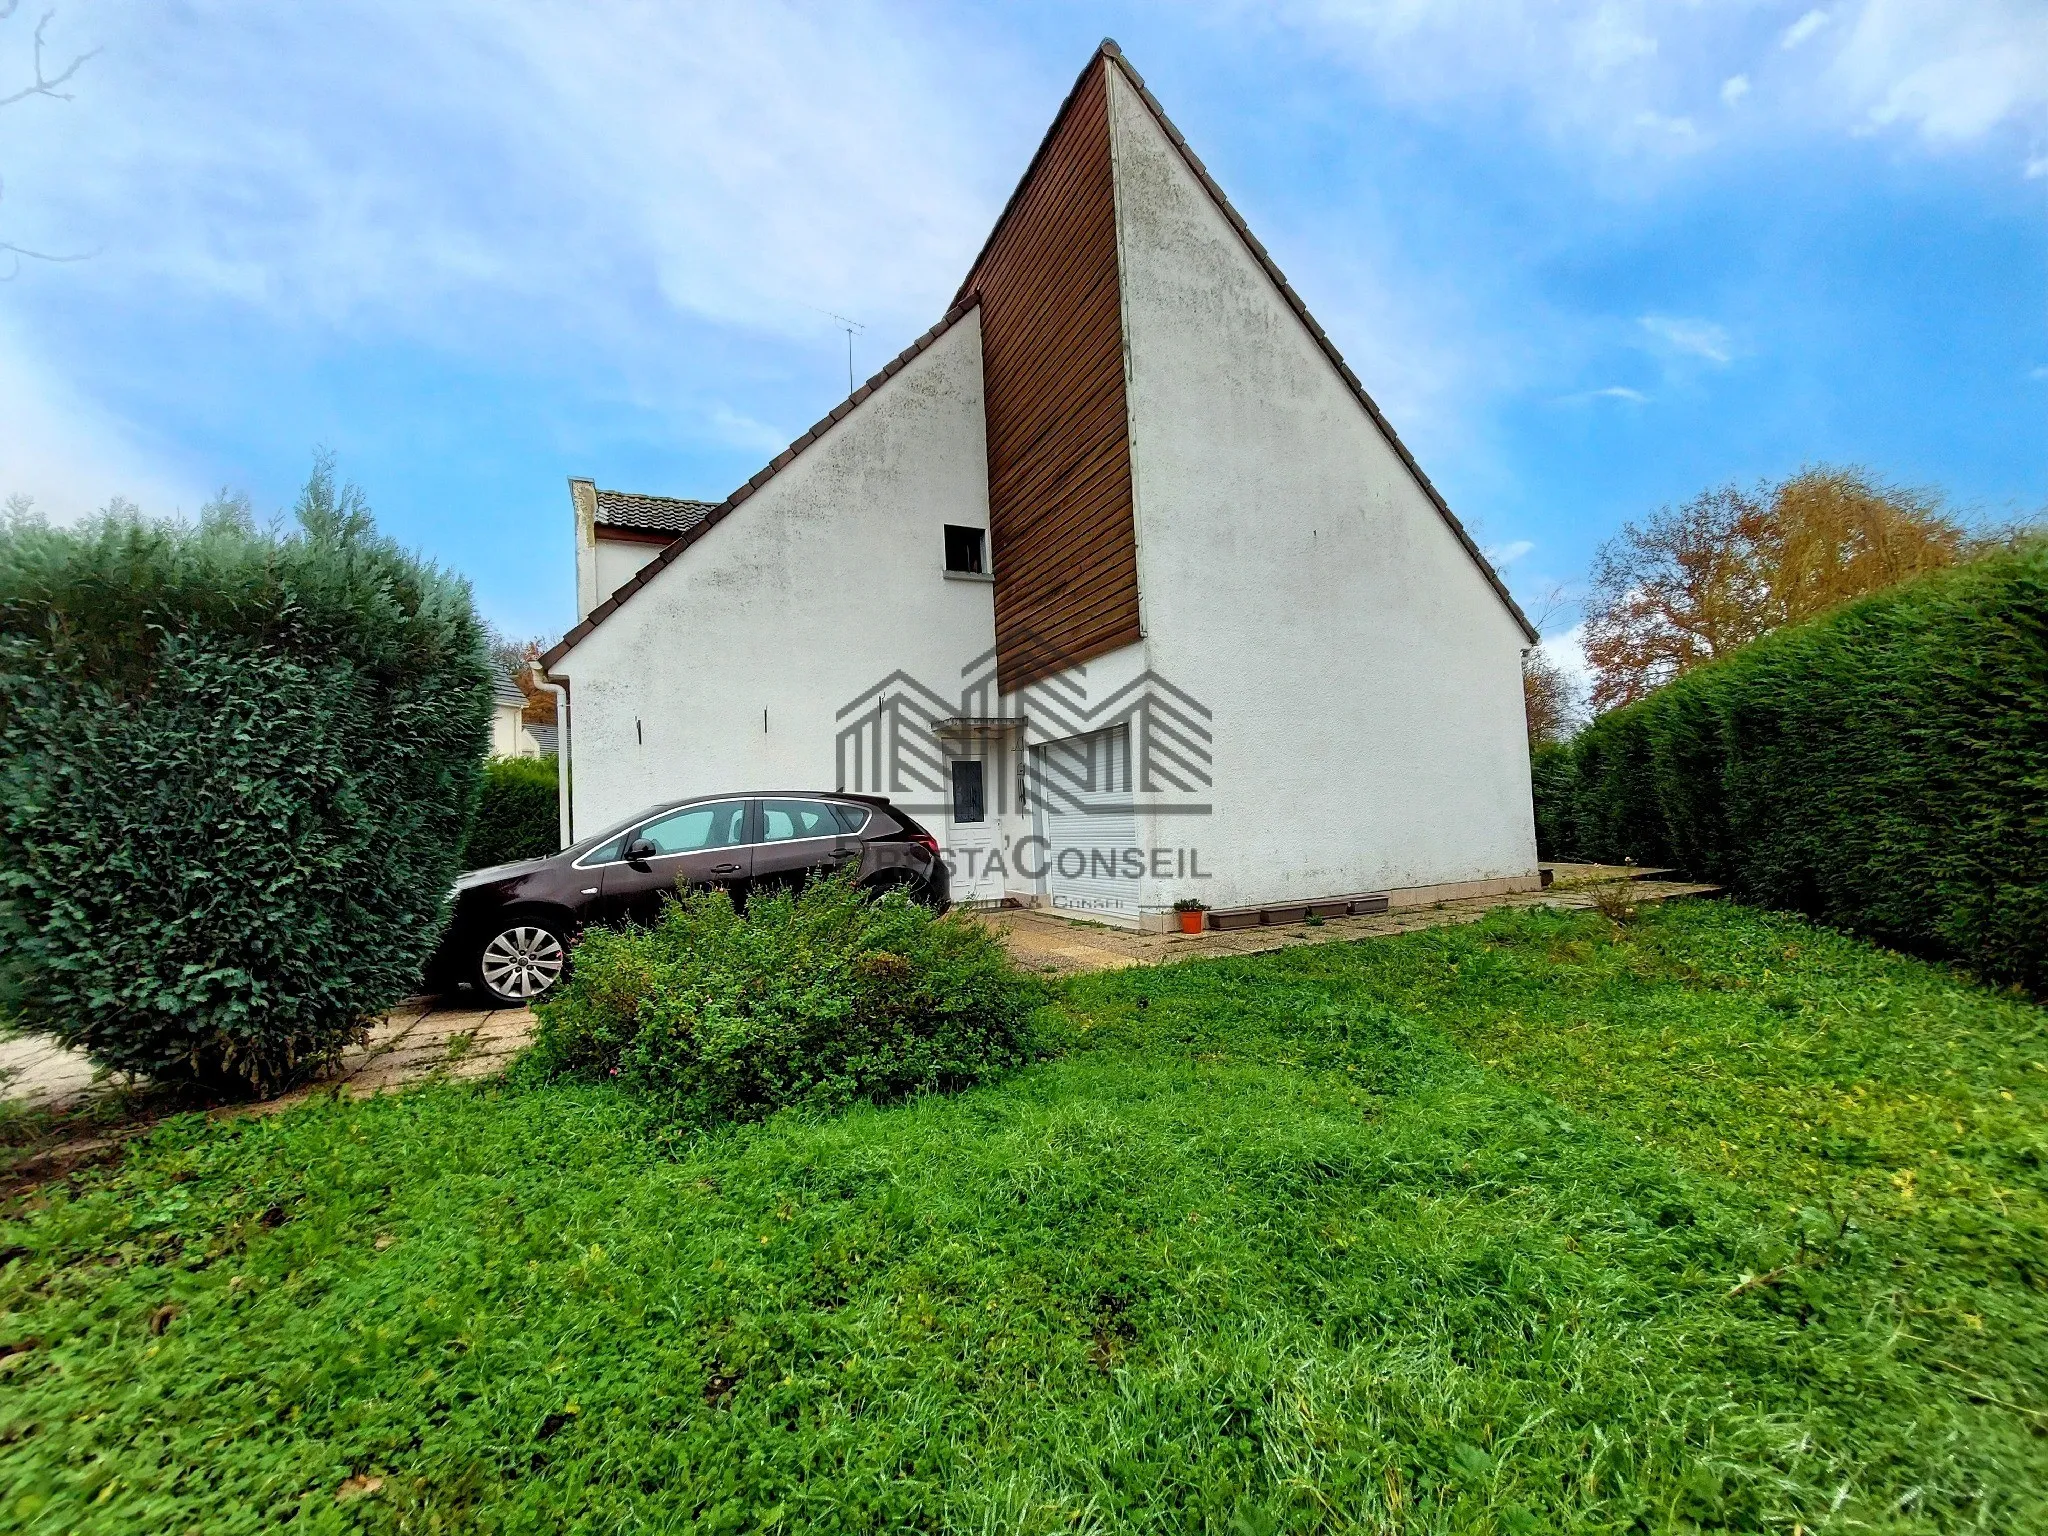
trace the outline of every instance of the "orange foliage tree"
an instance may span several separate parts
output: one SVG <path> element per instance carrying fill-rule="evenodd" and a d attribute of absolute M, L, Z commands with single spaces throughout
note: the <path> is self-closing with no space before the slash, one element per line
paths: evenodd
<path fill-rule="evenodd" d="M 1855 597 L 1890 586 L 1919 572 L 1956 564 L 1993 540 L 1976 538 L 1931 495 L 1881 483 L 1861 469 L 1822 466 L 1805 470 L 1774 487 L 1715 489 L 1625 528 L 1596 553 L 1586 608 L 1585 651 L 1593 676 L 1591 703 L 1598 712 L 1635 701 L 1697 664 L 1715 659 L 1781 625 L 1803 621 Z"/>

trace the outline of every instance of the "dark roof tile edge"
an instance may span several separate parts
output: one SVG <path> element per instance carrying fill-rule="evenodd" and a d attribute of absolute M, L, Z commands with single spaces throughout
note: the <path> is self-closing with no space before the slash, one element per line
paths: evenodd
<path fill-rule="evenodd" d="M 1051 146 L 1067 114 L 1092 70 L 1096 68 L 1107 58 L 1122 60 L 1121 51 L 1113 39 L 1105 37 L 1091 56 L 1060 105 L 1026 168 L 996 219 L 987 238 L 972 262 L 954 301 L 956 305 L 966 300 L 978 272 Z"/>
<path fill-rule="evenodd" d="M 1532 645 L 1540 642 L 1540 635 L 1460 521 L 1274 261 L 1196 155 L 1132 65 L 1111 40 L 1105 39 L 1096 56 L 1110 58 L 1122 71 L 1172 143 L 1314 339 L 1412 475 L 1513 616 Z"/>
<path fill-rule="evenodd" d="M 878 373 L 857 393 L 811 427 L 782 454 L 672 542 L 565 635 L 562 640 L 540 658 L 544 668 L 551 670 L 632 596 L 738 506 L 873 393 L 892 373 Z M 888 365 L 897 371 L 932 345 L 978 303 L 978 298 L 956 301 L 938 323 L 922 334 Z"/>

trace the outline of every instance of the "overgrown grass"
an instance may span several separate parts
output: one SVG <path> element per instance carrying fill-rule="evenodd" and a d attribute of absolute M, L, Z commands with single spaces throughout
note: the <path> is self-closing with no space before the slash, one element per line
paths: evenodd
<path fill-rule="evenodd" d="M 1085 978 L 1068 984 L 1065 1054 L 994 1086 L 821 1120 L 792 1113 L 710 1134 L 663 1134 L 627 1096 L 605 1087 L 448 1087 L 225 1124 L 173 1123 L 126 1162 L 9 1225 L 2 1341 L 37 1341 L 0 1380 L 0 1523 L 25 1531 L 464 1530 L 1445 1531 L 2048 1529 L 2048 1013 L 1796 922 L 1709 904 L 1609 920 L 1533 911 L 1401 938 Z"/>

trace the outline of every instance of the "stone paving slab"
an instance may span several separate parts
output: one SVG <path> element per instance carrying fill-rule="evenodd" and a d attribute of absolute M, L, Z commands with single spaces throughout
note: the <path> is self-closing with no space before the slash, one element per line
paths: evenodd
<path fill-rule="evenodd" d="M 1637 871 L 1618 866 L 1560 865 L 1560 878 L 1546 891 L 1443 902 L 1369 917 L 1331 918 L 1319 924 L 1302 923 L 1194 934 L 1148 934 L 1039 909 L 996 911 L 985 916 L 1001 932 L 1018 963 L 1042 973 L 1068 973 L 1269 952 L 1300 944 L 1345 941 L 1477 921 L 1493 910 L 1538 906 L 1581 910 L 1595 905 L 1603 889 L 1625 880 L 1633 900 L 1650 901 L 1718 893 L 1718 886 L 1656 878 L 1663 871 Z"/>
<path fill-rule="evenodd" d="M 1718 892 L 1716 886 L 1658 878 L 1668 872 L 1610 866 L 1557 864 L 1552 888 L 1538 892 L 1446 902 L 1374 916 L 1196 934 L 1146 934 L 1043 910 L 1005 910 L 982 915 L 1001 934 L 1019 964 L 1043 974 L 1066 974 L 1276 951 L 1299 944 L 1346 941 L 1477 921 L 1491 911 L 1517 907 L 1589 908 L 1605 889 L 1627 879 L 1631 897 L 1645 902 Z M 349 1050 L 328 1076 L 295 1092 L 242 1111 L 264 1113 L 294 1105 L 315 1093 L 336 1091 L 357 1098 L 436 1078 L 467 1080 L 499 1072 L 527 1042 L 535 1023 L 531 1009 L 479 1009 L 458 998 L 415 998 L 378 1021 L 365 1042 Z M 95 1072 L 83 1056 L 40 1036 L 0 1041 L 0 1095 L 11 1108 L 54 1113 L 77 1107 L 98 1095 L 136 1086 Z"/>

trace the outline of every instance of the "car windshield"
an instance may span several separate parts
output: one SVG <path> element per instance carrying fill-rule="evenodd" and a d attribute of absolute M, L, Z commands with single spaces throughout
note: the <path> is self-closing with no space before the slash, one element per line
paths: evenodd
<path fill-rule="evenodd" d="M 632 817 L 613 823 L 597 834 L 580 840 L 562 851 L 574 858 L 582 858 L 593 850 L 598 849 L 668 808 L 681 802 L 670 802 L 646 808 Z"/>

